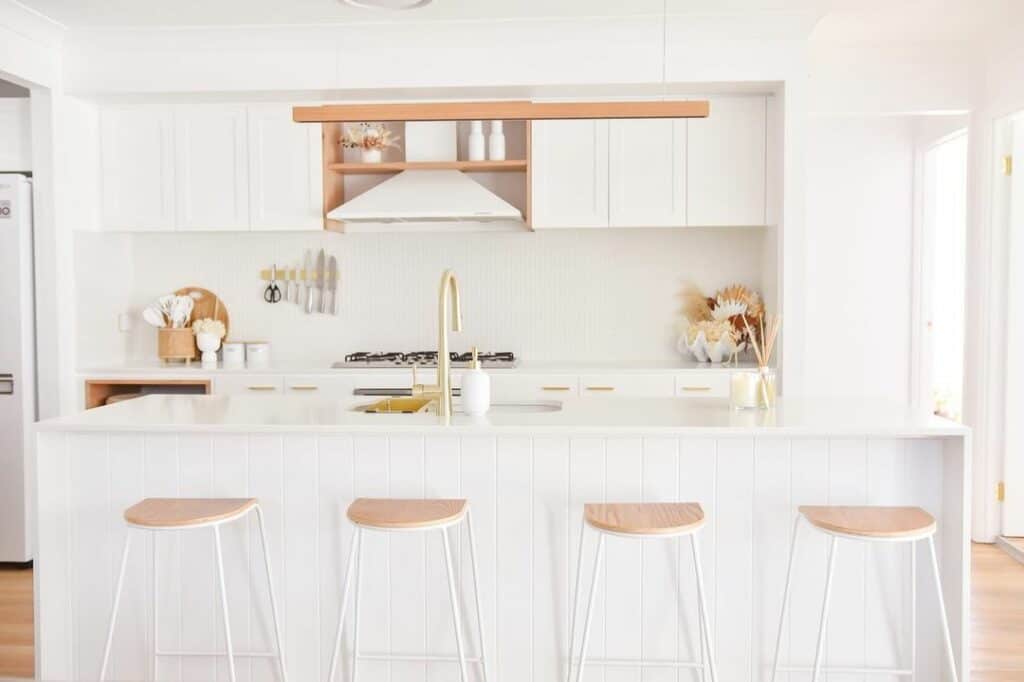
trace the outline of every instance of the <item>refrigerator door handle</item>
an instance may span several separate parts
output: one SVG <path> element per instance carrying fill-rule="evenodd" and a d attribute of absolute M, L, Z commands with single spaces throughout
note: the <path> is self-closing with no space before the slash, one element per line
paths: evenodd
<path fill-rule="evenodd" d="M 0 395 L 12 395 L 14 392 L 14 378 L 12 374 L 0 374 Z"/>

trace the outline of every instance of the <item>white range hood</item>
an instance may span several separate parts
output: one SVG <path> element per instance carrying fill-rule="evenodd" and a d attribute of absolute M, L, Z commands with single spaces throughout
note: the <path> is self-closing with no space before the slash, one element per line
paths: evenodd
<path fill-rule="evenodd" d="M 461 222 L 482 223 L 522 221 L 523 217 L 519 210 L 458 170 L 405 170 L 329 212 L 327 218 L 348 223 L 416 223 Z"/>

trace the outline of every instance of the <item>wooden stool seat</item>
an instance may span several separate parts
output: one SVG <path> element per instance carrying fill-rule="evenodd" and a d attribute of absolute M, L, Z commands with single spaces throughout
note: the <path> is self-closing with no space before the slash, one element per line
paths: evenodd
<path fill-rule="evenodd" d="M 348 518 L 357 525 L 386 529 L 405 529 L 428 528 L 445 525 L 459 520 L 466 514 L 467 504 L 466 499 L 400 499 L 378 498 L 358 498 L 352 502 L 347 511 Z"/>
<path fill-rule="evenodd" d="M 586 522 L 597 529 L 624 534 L 651 535 L 673 534 L 698 529 L 704 524 L 704 513 L 699 503 L 611 503 L 607 504 L 584 504 L 584 513 Z"/>
<path fill-rule="evenodd" d="M 867 538 L 896 538 L 919 535 L 932 532 L 936 529 L 936 522 L 933 516 L 919 507 L 847 506 L 800 506 L 799 511 L 808 522 L 822 530 Z"/>
<path fill-rule="evenodd" d="M 258 500 L 254 498 L 147 498 L 125 510 L 124 515 L 125 521 L 132 525 L 153 528 L 160 528 L 190 526 L 232 519 L 248 511 L 257 504 Z"/>

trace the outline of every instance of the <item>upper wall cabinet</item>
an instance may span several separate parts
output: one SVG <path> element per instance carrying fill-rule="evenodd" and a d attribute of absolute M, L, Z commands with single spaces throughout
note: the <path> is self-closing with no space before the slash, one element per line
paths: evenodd
<path fill-rule="evenodd" d="M 173 113 L 169 107 L 158 105 L 133 105 L 121 107 L 108 107 L 102 110 L 100 118 L 100 161 L 102 226 L 112 230 L 149 231 L 175 229 L 174 168 L 174 136 Z"/>
<path fill-rule="evenodd" d="M 564 227 L 571 228 L 607 227 L 609 223 L 608 204 L 608 120 L 540 120 L 532 122 L 532 137 L 531 152 L 533 169 L 532 174 L 532 225 L 535 229 Z"/>
<path fill-rule="evenodd" d="M 247 230 L 249 226 L 247 135 L 246 107 L 239 105 L 197 105 L 177 107 L 175 111 L 175 151 L 177 226 L 179 230 Z"/>
<path fill-rule="evenodd" d="M 686 159 L 687 121 L 683 119 L 621 119 L 609 121 L 609 224 L 613 227 L 663 227 L 686 225 Z"/>
<path fill-rule="evenodd" d="M 30 102 L 29 98 L 6 98 L 0 100 L 0 172 L 19 171 L 32 171 L 31 142 Z"/>
<path fill-rule="evenodd" d="M 103 229 L 136 231 L 159 230 L 322 230 L 320 218 L 322 185 L 320 180 L 321 148 L 319 136 L 313 128 L 292 122 L 290 105 L 129 105 L 102 109 L 100 151 Z"/>
<path fill-rule="evenodd" d="M 291 105 L 267 104 L 248 106 L 249 217 L 251 230 L 319 230 L 323 228 L 323 186 L 321 180 L 322 144 L 320 126 L 293 123 Z"/>
<path fill-rule="evenodd" d="M 766 218 L 766 98 L 758 96 L 714 97 L 710 101 L 710 116 L 705 119 L 692 119 L 688 121 L 686 194 L 687 198 L 687 224 L 695 226 L 736 226 L 765 225 Z"/>

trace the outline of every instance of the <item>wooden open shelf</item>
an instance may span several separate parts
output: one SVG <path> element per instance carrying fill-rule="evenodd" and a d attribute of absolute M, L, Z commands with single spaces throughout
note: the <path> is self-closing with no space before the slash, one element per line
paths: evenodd
<path fill-rule="evenodd" d="M 528 160 L 474 161 L 460 161 L 389 162 L 375 163 L 326 163 L 326 169 L 343 174 L 378 174 L 395 173 L 407 170 L 457 170 L 467 172 L 523 172 L 528 169 Z"/>

